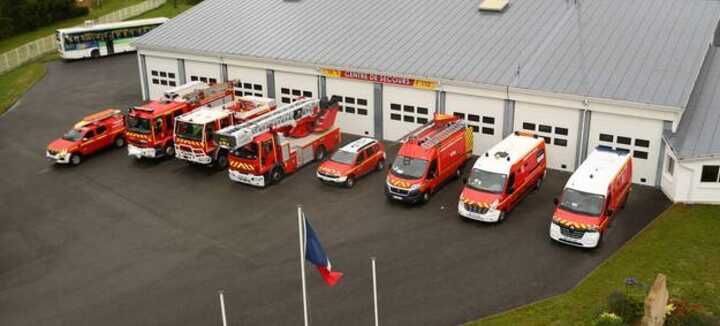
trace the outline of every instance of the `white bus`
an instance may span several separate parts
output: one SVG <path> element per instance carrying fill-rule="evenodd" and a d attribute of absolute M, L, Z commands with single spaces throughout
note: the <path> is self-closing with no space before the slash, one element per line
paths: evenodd
<path fill-rule="evenodd" d="M 95 58 L 108 55 L 133 51 L 136 51 L 130 44 L 137 38 L 169 20 L 166 18 L 153 18 L 148 19 L 84 26 L 60 29 L 56 32 L 59 53 L 62 58 L 67 59 Z"/>

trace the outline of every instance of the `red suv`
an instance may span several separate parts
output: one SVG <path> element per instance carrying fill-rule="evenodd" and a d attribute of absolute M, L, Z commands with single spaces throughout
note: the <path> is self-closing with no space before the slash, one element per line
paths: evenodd
<path fill-rule="evenodd" d="M 125 120 L 121 111 L 113 109 L 108 109 L 86 117 L 60 138 L 55 140 L 48 145 L 46 153 L 47 158 L 56 163 L 77 165 L 81 163 L 82 158 L 93 153 L 110 146 L 123 147 L 125 143 L 124 135 L 125 131 Z"/>
<path fill-rule="evenodd" d="M 317 176 L 322 182 L 333 184 L 342 184 L 349 188 L 353 187 L 356 180 L 364 175 L 376 170 L 380 171 L 384 169 L 384 164 L 386 156 L 383 144 L 376 140 L 371 138 L 361 138 L 353 142 L 344 146 L 337 151 L 326 161 L 321 164 L 317 170 Z"/>

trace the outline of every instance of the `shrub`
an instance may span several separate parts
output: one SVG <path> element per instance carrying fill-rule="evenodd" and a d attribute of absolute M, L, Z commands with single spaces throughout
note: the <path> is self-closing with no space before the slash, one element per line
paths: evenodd
<path fill-rule="evenodd" d="M 705 310 L 703 306 L 696 304 L 691 304 L 683 300 L 673 299 L 672 298 L 671 303 L 675 308 L 666 320 L 665 325 L 670 326 L 716 326 L 720 325 L 720 318 L 712 315 Z"/>
<path fill-rule="evenodd" d="M 622 318 L 617 315 L 613 313 L 611 313 L 605 312 L 600 315 L 593 323 L 594 326 L 620 326 L 624 325 Z"/>
<path fill-rule="evenodd" d="M 619 316 L 624 322 L 629 324 L 641 318 L 644 310 L 644 305 L 640 299 L 633 297 L 621 292 L 615 291 L 609 295 L 607 303 L 609 311 Z"/>

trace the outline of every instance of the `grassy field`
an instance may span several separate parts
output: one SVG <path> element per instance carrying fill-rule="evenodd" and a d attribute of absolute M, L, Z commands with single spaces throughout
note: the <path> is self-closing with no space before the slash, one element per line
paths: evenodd
<path fill-rule="evenodd" d="M 614 290 L 623 290 L 625 278 L 633 277 L 644 284 L 651 285 L 658 272 L 668 275 L 668 286 L 672 297 L 703 305 L 716 316 L 720 315 L 720 235 L 720 206 L 695 206 L 675 205 L 658 217 L 651 225 L 592 273 L 574 289 L 564 294 L 501 314 L 466 324 L 466 326 L 493 325 L 589 325 L 603 307 L 607 296 Z"/>
<path fill-rule="evenodd" d="M 102 7 L 91 9 L 90 13 L 86 16 L 71 19 L 53 23 L 44 27 L 31 31 L 0 40 L 0 53 L 5 52 L 21 45 L 54 33 L 56 29 L 83 24 L 85 20 L 90 20 L 110 13 L 119 9 L 143 2 L 145 0 L 104 0 Z"/>
<path fill-rule="evenodd" d="M 171 18 L 176 16 L 184 11 L 188 9 L 192 6 L 182 1 L 178 0 L 177 8 L 174 6 L 172 0 L 168 0 L 163 6 L 148 12 L 136 18 L 139 19 L 159 17 L 166 17 Z"/>
<path fill-rule="evenodd" d="M 46 73 L 46 63 L 59 58 L 56 53 L 51 53 L 8 72 L 0 75 L 0 87 L 3 91 L 0 94 L 0 115 L 8 109 L 28 90 L 38 81 L 44 77 Z"/>

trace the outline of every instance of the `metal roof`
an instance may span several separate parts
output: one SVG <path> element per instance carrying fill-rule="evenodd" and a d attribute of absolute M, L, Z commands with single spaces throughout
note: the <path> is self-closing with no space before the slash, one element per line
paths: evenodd
<path fill-rule="evenodd" d="M 716 157 L 720 159 L 720 56 L 717 52 L 717 47 L 711 47 L 694 91 L 677 129 L 677 133 L 669 136 L 668 141 L 679 160 Z"/>
<path fill-rule="evenodd" d="M 295 1 L 269 0 L 205 0 L 200 4 L 147 34 L 135 43 L 139 48 L 257 58 L 321 66 L 502 86 L 678 107 L 684 107 L 697 77 L 707 44 L 711 41 L 720 15 L 720 0 L 580 0 L 579 8 L 574 0 L 513 0 L 502 14 L 478 11 L 479 0 L 454 0 L 446 1 L 424 0 L 301 0 Z"/>

